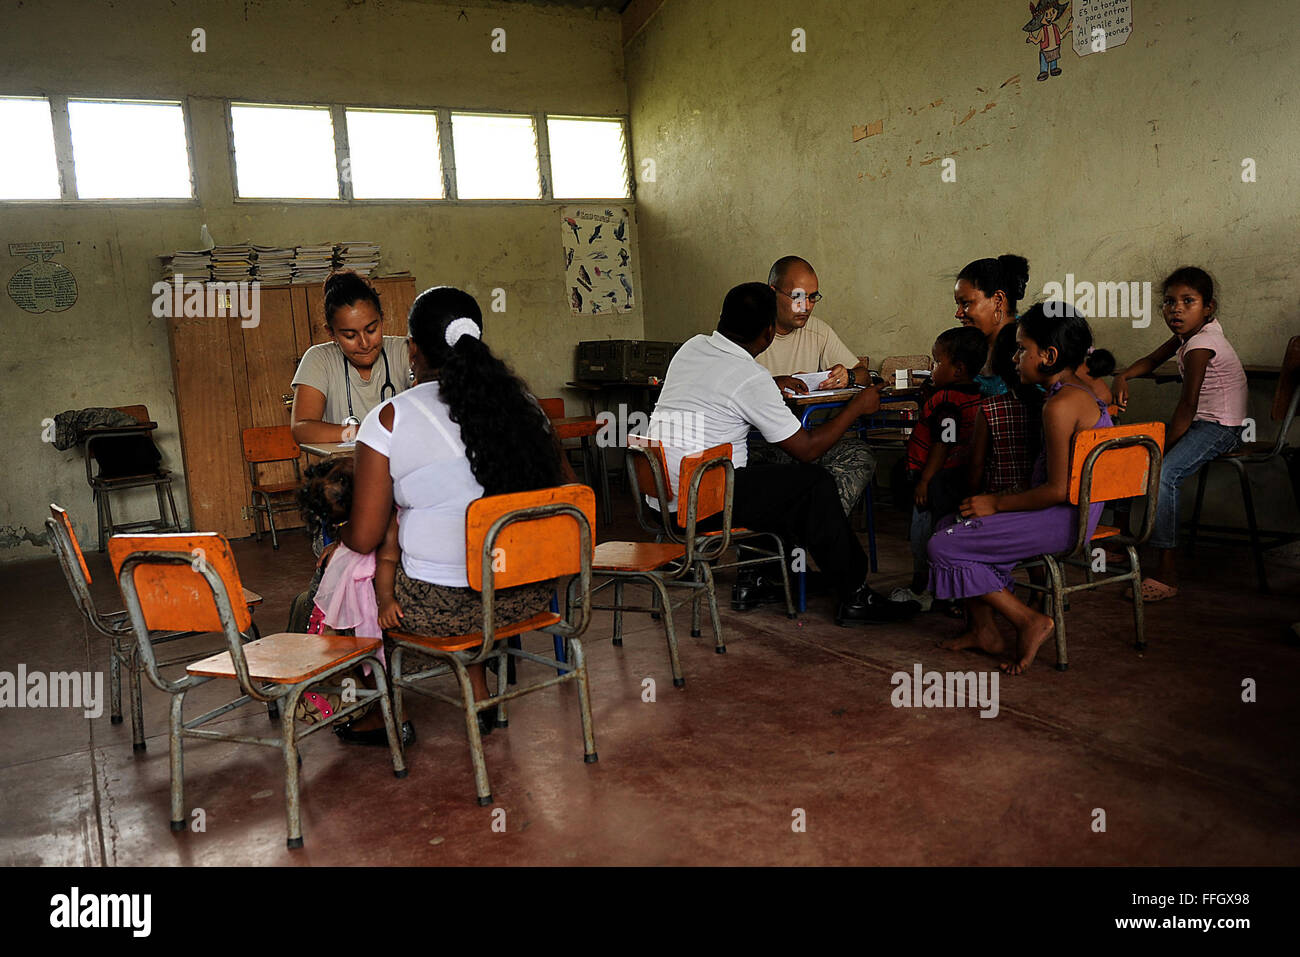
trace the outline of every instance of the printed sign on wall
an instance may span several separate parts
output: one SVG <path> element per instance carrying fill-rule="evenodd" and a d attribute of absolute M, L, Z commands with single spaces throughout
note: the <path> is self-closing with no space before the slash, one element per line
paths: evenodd
<path fill-rule="evenodd" d="M 630 261 L 630 223 L 627 209 L 592 206 L 571 206 L 560 209 L 566 295 L 573 315 L 593 315 L 631 311 L 635 306 Z"/>
<path fill-rule="evenodd" d="M 1102 52 L 1124 44 L 1132 33 L 1132 0 L 1075 0 L 1075 23 L 1073 41 L 1074 52 L 1080 57 L 1096 52 Z"/>
<path fill-rule="evenodd" d="M 8 296 L 22 309 L 37 314 L 49 311 L 62 312 L 74 305 L 78 295 L 77 283 L 71 271 L 61 264 L 51 261 L 54 254 L 64 252 L 65 247 L 62 241 L 8 244 L 10 256 L 22 256 L 31 261 L 14 273 L 7 285 Z"/>

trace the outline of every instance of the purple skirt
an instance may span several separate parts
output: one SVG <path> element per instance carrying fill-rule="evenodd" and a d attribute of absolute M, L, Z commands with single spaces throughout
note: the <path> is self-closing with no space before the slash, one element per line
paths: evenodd
<path fill-rule="evenodd" d="M 1056 554 L 1072 548 L 1077 526 L 1077 506 L 1063 504 L 1035 511 L 1003 512 L 982 518 L 964 519 L 951 515 L 940 522 L 927 547 L 930 564 L 929 590 L 939 599 L 955 599 L 985 595 L 1009 588 L 1012 583 L 1012 571 L 1018 562 L 1045 554 Z M 1105 503 L 1094 503 L 1090 509 L 1088 528 L 1090 539 L 1099 522 Z"/>

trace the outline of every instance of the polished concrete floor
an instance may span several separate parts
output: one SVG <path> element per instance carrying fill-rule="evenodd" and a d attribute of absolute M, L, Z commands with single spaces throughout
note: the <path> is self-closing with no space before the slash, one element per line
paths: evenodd
<path fill-rule="evenodd" d="M 997 717 L 981 718 L 975 709 L 894 708 L 894 672 L 989 670 L 991 658 L 936 648 L 956 623 L 933 613 L 899 626 L 836 628 L 829 596 L 813 596 L 807 614 L 790 622 L 778 607 L 733 614 L 721 589 L 727 654 L 714 655 L 711 633 L 692 640 L 686 608 L 676 614 L 687 687 L 673 689 L 660 627 L 646 616 L 632 617 L 624 647 L 612 646 L 608 613 L 597 614 L 587 637 L 599 763 L 583 764 L 575 688 L 549 689 L 514 703 L 510 725 L 484 741 L 495 803 L 477 807 L 463 726 L 456 710 L 425 698 L 409 708 L 420 737 L 408 750 L 409 778 L 394 780 L 386 750 L 345 746 L 324 732 L 303 744 L 304 850 L 286 851 L 282 763 L 277 751 L 252 746 L 191 741 L 185 753 L 187 805 L 204 811 L 206 831 L 174 834 L 169 830 L 166 696 L 146 684 L 147 753 L 132 753 L 129 727 L 67 709 L 0 709 L 0 864 L 111 865 L 169 864 L 681 864 L 1115 864 L 1160 865 L 1296 864 L 1300 861 L 1297 654 L 1288 625 L 1300 617 L 1300 573 L 1293 563 L 1273 567 L 1273 595 L 1257 594 L 1246 551 L 1207 548 L 1184 562 L 1185 595 L 1147 610 L 1149 649 L 1139 656 L 1132 647 L 1130 607 L 1116 589 L 1076 597 L 1068 620 L 1070 669 L 1060 674 L 1049 646 L 1026 676 L 1001 679 Z M 0 670 L 107 670 L 105 643 L 83 625 L 53 558 L 1 567 Z M 256 615 L 264 634 L 284 629 L 291 597 L 305 586 L 313 562 L 305 536 L 292 532 L 277 551 L 249 540 L 234 544 L 243 580 L 267 599 Z M 901 521 L 882 510 L 880 588 L 904 582 L 909 568 Z M 117 608 L 106 557 L 90 554 L 96 594 Z M 227 720 L 261 734 L 272 731 L 264 712 L 250 706 Z M 607 538 L 636 536 L 625 513 Z M 1257 701 L 1241 700 L 1245 679 L 1254 679 Z M 525 644 L 542 652 L 551 639 L 533 634 Z M 646 677 L 656 682 L 654 702 L 642 700 Z"/>

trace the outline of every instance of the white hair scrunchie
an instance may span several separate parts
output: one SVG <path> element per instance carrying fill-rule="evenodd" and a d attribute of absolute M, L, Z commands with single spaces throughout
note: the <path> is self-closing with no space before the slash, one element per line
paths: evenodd
<path fill-rule="evenodd" d="M 454 347 L 460 338 L 467 335 L 475 339 L 481 339 L 481 330 L 473 319 L 466 317 L 460 317 L 449 323 L 445 331 L 445 339 L 449 347 Z"/>

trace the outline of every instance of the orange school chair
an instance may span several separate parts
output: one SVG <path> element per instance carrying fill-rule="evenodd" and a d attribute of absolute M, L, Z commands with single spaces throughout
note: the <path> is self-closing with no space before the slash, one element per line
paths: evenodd
<path fill-rule="evenodd" d="M 261 514 L 265 514 L 273 545 L 273 550 L 278 550 L 278 541 L 274 518 L 275 512 L 298 511 L 296 496 L 287 501 L 274 499 L 288 493 L 295 494 L 302 484 L 300 465 L 301 448 L 293 438 L 291 427 L 285 426 L 244 428 L 241 433 L 243 457 L 249 469 L 251 504 L 255 528 L 255 540 L 260 543 L 262 534 Z M 263 483 L 258 478 L 258 465 L 292 461 L 295 481 Z"/>
<path fill-rule="evenodd" d="M 134 648 L 134 636 L 126 609 L 105 614 L 99 611 L 90 590 L 92 578 L 67 511 L 55 504 L 50 504 L 51 517 L 45 522 L 49 538 L 75 601 L 87 625 L 110 641 L 110 722 L 115 725 L 123 722 L 121 696 L 121 667 L 127 667 L 131 699 L 133 752 L 146 750 L 143 724 L 140 664 Z M 192 631 L 152 633 L 150 639 L 154 646 L 195 635 Z M 204 651 L 160 662 L 161 667 L 184 663 L 206 656 L 211 652 Z M 253 608 L 264 601 L 260 595 L 245 588 L 243 598 L 251 616 Z M 278 716 L 272 703 L 267 709 L 273 719 Z M 256 624 L 251 624 L 252 637 L 257 638 Z"/>
<path fill-rule="evenodd" d="M 423 636 L 395 630 L 386 632 L 392 644 L 390 670 L 399 725 L 405 721 L 403 691 L 411 691 L 461 708 L 465 720 L 479 806 L 489 805 L 492 799 L 478 722 L 478 712 L 497 707 L 496 727 L 507 727 L 506 701 L 565 682 L 576 681 L 586 763 L 597 762 L 591 715 L 587 670 L 580 638 L 590 620 L 590 581 L 592 566 L 592 527 L 595 523 L 595 495 L 587 485 L 569 485 L 481 498 L 471 503 L 466 515 L 466 549 L 469 586 L 482 593 L 483 629 L 479 632 L 447 636 Z M 547 610 L 522 621 L 500 626 L 495 623 L 494 591 L 576 574 L 579 598 L 569 603 L 566 616 Z M 510 646 L 503 640 L 531 631 L 544 631 L 565 639 L 568 661 L 553 660 Z M 506 656 L 526 659 L 556 670 L 557 676 L 507 690 Z M 495 658 L 498 693 L 476 701 L 466 667 L 485 663 Z M 422 681 L 454 674 L 460 688 L 456 697 L 421 686 Z M 402 669 L 407 652 L 438 662 L 406 675 Z"/>
<path fill-rule="evenodd" d="M 1288 447 L 1287 434 L 1295 418 L 1300 400 L 1300 336 L 1294 336 L 1288 342 L 1270 413 L 1272 421 L 1281 423 L 1274 440 L 1245 443 L 1237 449 L 1212 460 L 1200 469 L 1193 515 L 1188 527 L 1188 548 L 1194 548 L 1200 528 L 1219 534 L 1212 537 L 1200 536 L 1201 541 L 1223 544 L 1241 544 L 1244 537 L 1251 547 L 1255 564 L 1259 590 L 1263 593 L 1270 592 L 1263 557 L 1264 550 L 1294 541 L 1300 536 L 1293 531 L 1267 530 L 1258 528 L 1248 472 L 1250 467 L 1280 462 Z M 1247 521 L 1247 529 L 1201 524 L 1200 519 L 1208 474 L 1211 464 L 1230 464 L 1238 475 Z"/>
<path fill-rule="evenodd" d="M 314 689 L 349 699 L 333 716 L 343 717 L 379 700 L 396 778 L 407 774 L 388 695 L 386 676 L 378 657 L 382 639 L 281 633 L 246 642 L 252 619 L 243 603 L 230 598 L 243 592 L 228 540 L 216 533 L 113 536 L 108 546 L 136 638 L 136 647 L 151 683 L 171 696 L 170 723 L 171 830 L 187 829 L 183 790 L 183 740 L 187 737 L 263 745 L 281 750 L 285 766 L 288 848 L 303 847 L 300 813 L 298 740 L 333 725 L 325 721 L 300 729 L 294 717 L 302 693 Z M 223 633 L 228 650 L 188 665 L 186 677 L 173 681 L 161 676 L 149 634 L 158 630 Z M 279 704 L 281 735 L 276 739 L 205 729 L 201 726 L 251 701 Z M 188 691 L 215 679 L 234 680 L 243 695 L 202 715 L 186 720 L 182 712 Z M 377 687 L 372 690 L 351 682 L 347 689 L 330 680 L 368 662 Z"/>
<path fill-rule="evenodd" d="M 614 611 L 613 644 L 622 646 L 624 612 L 658 614 L 665 632 L 674 687 L 684 687 L 673 620 L 673 610 L 685 601 L 673 604 L 667 587 L 678 586 L 692 590 L 693 636 L 699 636 L 699 598 L 707 597 L 717 648 L 725 651 L 710 562 L 724 554 L 731 544 L 731 512 L 734 476 L 730 459 L 731 445 L 725 444 L 682 459 L 680 487 L 686 493 L 685 506 L 677 512 L 685 535 L 678 535 L 669 518 L 666 470 L 662 445 L 638 436 L 630 436 L 626 459 L 631 491 L 642 526 L 658 533 L 656 542 L 609 541 L 597 545 L 592 571 L 609 579 L 594 589 L 593 594 L 613 585 L 614 602 L 608 605 L 593 604 L 593 609 Z M 653 589 L 654 603 L 649 607 L 627 605 L 624 599 L 624 585 L 629 581 L 646 583 Z M 642 489 L 652 489 L 661 509 L 657 529 L 647 516 Z M 696 532 L 697 521 L 721 513 L 723 528 L 713 535 Z"/>
<path fill-rule="evenodd" d="M 97 509 L 98 551 L 103 553 L 108 537 L 119 532 L 144 529 L 161 530 L 181 530 L 172 490 L 170 470 L 157 465 L 132 464 L 130 455 L 122 459 L 124 446 L 129 449 L 132 442 L 140 444 L 148 454 L 150 447 L 156 463 L 158 454 L 151 435 L 158 423 L 151 421 L 146 405 L 133 405 L 116 409 L 136 419 L 137 425 L 88 429 L 83 433 L 86 476 Z M 151 486 L 155 491 L 159 513 L 159 519 L 127 523 L 114 522 L 111 505 L 112 493 Z M 171 519 L 166 518 L 169 507 Z"/>
<path fill-rule="evenodd" d="M 1136 648 L 1141 652 L 1146 646 L 1141 586 L 1142 576 L 1136 548 L 1148 540 L 1154 526 L 1165 432 L 1163 423 L 1154 422 L 1079 431 L 1075 436 L 1072 447 L 1068 503 L 1079 506 L 1075 543 L 1066 551 L 1019 564 L 1018 569 L 1046 567 L 1048 584 L 1016 582 L 1024 587 L 1045 593 L 1054 621 L 1058 671 L 1068 669 L 1065 614 L 1068 594 L 1113 584 L 1128 583 L 1132 586 Z M 1091 503 L 1143 498 L 1146 512 L 1137 534 L 1115 527 L 1098 525 L 1090 540 L 1086 531 Z M 1097 578 L 1093 570 L 1092 544 L 1103 541 L 1108 545 L 1120 545 L 1126 549 L 1129 569 Z M 1087 570 L 1085 583 L 1067 584 L 1065 574 L 1067 564 Z"/>

